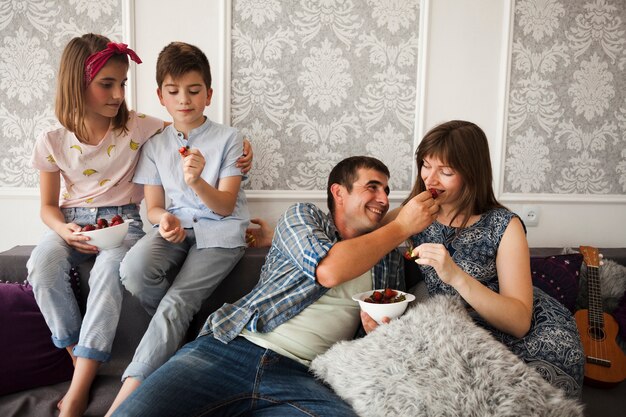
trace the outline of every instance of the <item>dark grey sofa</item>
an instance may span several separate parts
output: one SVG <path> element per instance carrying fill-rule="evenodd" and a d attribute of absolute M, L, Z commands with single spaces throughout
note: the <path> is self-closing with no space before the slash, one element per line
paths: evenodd
<path fill-rule="evenodd" d="M 91 401 L 85 416 L 100 416 L 104 415 L 121 386 L 120 377 L 126 365 L 130 362 L 135 348 L 142 336 L 149 321 L 149 317 L 135 298 L 125 292 L 122 310 L 122 314 L 112 352 L 112 360 L 102 366 L 92 388 Z M 188 341 L 193 339 L 202 326 L 207 316 L 225 302 L 232 302 L 246 294 L 256 283 L 267 252 L 266 248 L 249 248 L 240 262 L 206 302 L 191 324 L 187 336 Z M 36 388 L 7 395 L 0 397 L 0 417 L 47 417 L 56 415 L 56 404 L 69 387 L 69 382 Z M 601 417 L 623 416 L 626 409 L 626 381 L 615 387 L 607 390 L 585 386 L 582 399 L 586 406 L 586 416 Z M 20 282 L 25 280 L 27 274 L 25 265 L 33 246 L 17 246 L 0 254 L 0 281 Z M 81 280 L 80 302 L 85 305 L 88 292 L 87 278 L 90 264 L 84 264 L 79 269 Z M 601 250 L 605 257 L 626 265 L 626 248 Z M 561 253 L 562 248 L 538 248 L 531 251 L 533 255 L 544 256 Z M 413 263 L 407 269 L 407 281 L 409 285 L 415 283 L 419 278 Z"/>

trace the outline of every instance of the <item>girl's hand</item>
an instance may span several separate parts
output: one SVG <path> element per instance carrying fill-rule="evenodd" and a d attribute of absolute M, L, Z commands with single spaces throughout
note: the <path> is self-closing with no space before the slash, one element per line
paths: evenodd
<path fill-rule="evenodd" d="M 427 265 L 433 267 L 442 281 L 456 288 L 459 283 L 455 281 L 462 278 L 461 270 L 451 257 L 445 247 L 442 244 L 426 243 L 420 245 L 413 250 L 412 255 L 419 257 L 414 261 L 420 265 Z"/>
<path fill-rule="evenodd" d="M 77 234 L 73 234 L 76 232 L 80 232 L 82 228 L 78 224 L 72 223 L 68 223 L 63 226 L 61 230 L 56 232 L 65 240 L 65 242 L 69 245 L 75 249 L 79 252 L 87 254 L 97 254 L 99 251 L 97 247 L 89 244 L 88 241 L 91 239 L 87 236 Z"/>
<path fill-rule="evenodd" d="M 248 247 L 267 247 L 271 246 L 272 241 L 274 233 L 274 230 L 270 227 L 268 223 L 263 220 L 259 218 L 253 218 L 249 220 L 252 223 L 260 226 L 261 227 L 250 228 L 246 229 L 246 243 Z"/>
<path fill-rule="evenodd" d="M 168 212 L 164 212 L 161 216 L 159 223 L 159 232 L 162 237 L 166 240 L 172 243 L 180 243 L 185 239 L 186 235 L 185 230 L 181 226 L 180 220 L 174 215 Z"/>
<path fill-rule="evenodd" d="M 183 170 L 185 183 L 191 186 L 198 181 L 203 170 L 205 165 L 205 160 L 201 152 L 197 149 L 189 149 L 183 157 Z"/>
<path fill-rule="evenodd" d="M 368 334 L 372 331 L 376 329 L 379 325 L 376 321 L 369 316 L 365 311 L 361 310 L 360 315 L 362 323 L 364 329 Z M 383 317 L 383 323 L 389 323 L 390 321 L 391 320 L 387 317 Z"/>
<path fill-rule="evenodd" d="M 240 168 L 242 173 L 245 174 L 249 172 L 252 166 L 253 154 L 252 148 L 250 143 L 247 138 L 244 138 L 243 143 L 243 153 L 241 157 L 237 159 L 236 167 Z"/>

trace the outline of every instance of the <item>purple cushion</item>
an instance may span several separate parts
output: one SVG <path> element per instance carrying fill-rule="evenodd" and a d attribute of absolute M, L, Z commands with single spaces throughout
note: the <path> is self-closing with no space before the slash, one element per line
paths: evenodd
<path fill-rule="evenodd" d="M 0 395 L 69 380 L 72 376 L 73 368 L 70 357 L 66 350 L 57 348 L 52 343 L 51 334 L 37 305 L 30 285 L 14 283 L 0 283 L 0 342 L 0 369 L 2 370 L 0 378 Z"/>
<path fill-rule="evenodd" d="M 576 301 L 579 289 L 579 274 L 583 258 L 582 254 L 574 253 L 572 254 L 557 255 L 545 257 L 531 257 L 531 269 L 533 285 L 541 289 L 563 304 L 573 313 L 576 311 Z"/>

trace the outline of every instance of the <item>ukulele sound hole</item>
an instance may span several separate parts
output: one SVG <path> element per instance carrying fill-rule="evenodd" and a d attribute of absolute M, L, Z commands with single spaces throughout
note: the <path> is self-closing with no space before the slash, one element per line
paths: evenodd
<path fill-rule="evenodd" d="M 600 341 L 605 339 L 605 334 L 604 329 L 600 327 L 592 326 L 593 327 L 589 327 L 588 332 L 589 335 L 592 339 Z"/>

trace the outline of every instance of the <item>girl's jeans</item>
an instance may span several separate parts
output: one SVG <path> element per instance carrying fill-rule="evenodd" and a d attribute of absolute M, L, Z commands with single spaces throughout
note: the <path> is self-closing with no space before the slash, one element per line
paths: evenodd
<path fill-rule="evenodd" d="M 32 286 L 36 301 L 51 331 L 53 344 L 60 348 L 76 345 L 73 350 L 75 356 L 96 360 L 102 362 L 108 361 L 120 314 L 123 290 L 119 276 L 119 265 L 126 253 L 134 243 L 144 235 L 138 207 L 133 204 L 117 207 L 83 208 L 67 208 L 61 209 L 66 221 L 82 225 L 90 223 L 95 224 L 97 218 L 111 219 L 114 215 L 119 214 L 125 219 L 132 219 L 127 236 L 121 246 L 100 251 L 97 255 L 83 254 L 68 245 L 56 232 L 48 230 L 27 261 L 28 281 Z M 89 276 L 89 293 L 84 318 L 82 318 L 78 303 L 71 288 L 69 272 L 71 268 L 95 257 L 95 261 Z"/>

